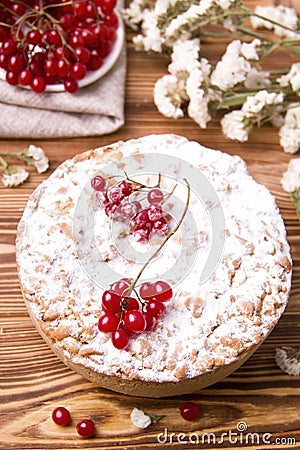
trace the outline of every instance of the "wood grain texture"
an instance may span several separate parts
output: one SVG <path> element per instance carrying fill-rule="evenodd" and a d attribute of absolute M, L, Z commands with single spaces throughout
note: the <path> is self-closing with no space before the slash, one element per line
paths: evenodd
<path fill-rule="evenodd" d="M 237 371 L 222 382 L 205 389 L 196 395 L 167 399 L 151 400 L 125 396 L 106 391 L 86 381 L 63 365 L 42 340 L 29 319 L 21 295 L 16 270 L 14 246 L 17 225 L 30 193 L 50 172 L 44 175 L 32 173 L 28 182 L 16 189 L 0 189 L 0 428 L 0 450 L 45 449 L 55 450 L 88 448 L 99 449 L 158 449 L 203 448 L 300 449 L 300 379 L 282 373 L 274 361 L 275 347 L 300 344 L 300 225 L 291 201 L 281 188 L 280 179 L 291 157 L 283 152 L 279 145 L 276 130 L 266 127 L 256 130 L 245 144 L 234 143 L 223 137 L 218 120 L 213 120 L 206 130 L 199 129 L 191 119 L 184 118 L 177 121 L 164 118 L 158 113 L 153 103 L 152 93 L 154 81 L 165 73 L 167 62 L 163 57 L 146 56 L 134 51 L 132 44 L 128 43 L 128 72 L 126 88 L 126 125 L 113 135 L 99 137 L 52 140 L 0 140 L 0 150 L 21 150 L 29 143 L 41 145 L 50 156 L 52 169 L 67 158 L 91 148 L 152 133 L 178 133 L 210 147 L 241 156 L 247 163 L 251 174 L 257 181 L 266 185 L 275 196 L 285 222 L 294 263 L 292 292 L 287 309 L 273 332 L 257 352 Z M 167 416 L 158 423 L 145 430 L 139 430 L 130 423 L 129 415 L 134 406 L 147 411 Z M 186 399 L 198 402 L 201 408 L 200 418 L 194 422 L 185 422 L 178 413 L 178 406 Z M 82 417 L 90 417 L 96 422 L 97 432 L 93 439 L 85 440 L 78 438 L 74 426 Z M 73 418 L 72 424 L 65 429 L 54 425 L 50 418 L 51 410 L 60 405 L 69 407 Z M 233 442 L 228 436 L 229 431 L 236 432 L 238 422 L 246 422 L 249 433 L 258 433 L 260 441 L 254 440 Z M 177 439 L 186 440 L 180 433 L 200 438 L 200 444 L 181 444 Z M 202 433 L 213 433 L 218 437 L 215 443 L 201 442 Z M 222 43 L 213 47 L 207 43 L 213 56 L 222 53 Z M 168 429 L 167 443 L 158 443 L 158 435 Z M 246 1 L 250 7 L 258 3 L 271 4 L 271 2 Z M 271 60 L 269 64 L 280 65 L 285 60 Z M 262 440 L 266 433 L 271 435 L 269 444 Z M 228 434 L 220 444 L 221 433 Z"/>

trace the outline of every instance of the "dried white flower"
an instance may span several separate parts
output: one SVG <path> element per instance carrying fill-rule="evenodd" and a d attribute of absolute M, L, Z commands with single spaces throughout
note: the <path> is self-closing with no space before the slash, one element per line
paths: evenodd
<path fill-rule="evenodd" d="M 282 87 L 286 87 L 290 84 L 294 92 L 298 92 L 300 89 L 300 63 L 294 63 L 291 67 L 289 73 L 280 77 L 276 80 L 279 84 Z"/>
<path fill-rule="evenodd" d="M 24 152 L 25 155 L 31 157 L 33 161 L 32 160 L 32 164 L 37 168 L 38 173 L 42 173 L 46 171 L 48 169 L 49 165 L 49 161 L 44 152 L 42 148 L 36 146 L 31 144 Z"/>
<path fill-rule="evenodd" d="M 223 56 L 221 60 L 217 63 L 216 67 L 211 76 L 211 83 L 217 86 L 221 89 L 225 91 L 246 80 L 247 75 L 251 69 L 251 64 L 242 56 L 240 56 L 241 46 L 241 41 L 237 40 L 234 40 L 227 46 L 226 51 Z"/>
<path fill-rule="evenodd" d="M 186 71 L 191 72 L 200 65 L 199 60 L 200 42 L 199 38 L 191 40 L 179 40 L 174 43 L 173 47 L 173 51 L 171 57 L 171 62 L 168 67 L 168 71 L 172 74 L 176 75 L 175 74 L 180 71 Z"/>
<path fill-rule="evenodd" d="M 162 50 L 162 45 L 166 39 L 161 35 L 160 30 L 158 26 L 158 17 L 156 13 L 150 10 L 144 17 L 142 24 L 142 28 L 143 34 L 138 35 L 132 39 L 138 48 L 142 48 L 146 51 L 152 51 L 160 53 Z"/>
<path fill-rule="evenodd" d="M 257 6 L 255 9 L 255 13 L 285 26 L 286 27 L 291 28 L 291 30 L 297 30 L 298 24 L 298 17 L 296 12 L 294 8 L 290 8 L 282 5 L 278 5 L 277 7 L 267 6 Z M 299 34 L 281 27 L 261 18 L 255 16 L 251 16 L 251 22 L 253 27 L 256 28 L 263 27 L 270 30 L 274 30 L 275 34 L 281 37 L 298 38 L 299 40 Z"/>
<path fill-rule="evenodd" d="M 282 371 L 290 375 L 295 376 L 300 376 L 300 349 L 295 349 L 291 347 L 283 347 L 281 348 L 276 348 L 275 361 Z"/>
<path fill-rule="evenodd" d="M 295 153 L 299 150 L 300 146 L 300 104 L 292 104 L 289 109 L 288 109 L 284 119 L 284 123 L 279 132 L 280 143 L 286 153 Z"/>
<path fill-rule="evenodd" d="M 248 96 L 247 101 L 242 105 L 242 110 L 246 118 L 250 118 L 254 117 L 258 115 L 267 107 L 280 104 L 282 103 L 284 98 L 283 93 L 270 93 L 265 90 L 262 90 L 253 96 Z"/>
<path fill-rule="evenodd" d="M 281 181 L 284 190 L 289 193 L 292 193 L 296 191 L 300 190 L 300 158 L 293 158 L 295 159 L 291 159 L 289 163 L 286 171 L 283 175 Z"/>
<path fill-rule="evenodd" d="M 245 124 L 245 118 L 244 113 L 240 110 L 235 110 L 223 116 L 221 123 L 223 134 L 232 140 L 236 140 L 240 142 L 244 142 L 248 140 L 248 131 Z"/>
<path fill-rule="evenodd" d="M 240 54 L 248 60 L 259 60 L 259 56 L 258 51 L 261 46 L 261 41 L 258 39 L 254 39 L 253 41 L 249 43 L 245 43 L 245 42 L 241 44 Z"/>
<path fill-rule="evenodd" d="M 174 118 L 178 118 L 183 117 L 184 113 L 180 107 L 183 101 L 184 91 L 184 87 L 180 81 L 176 76 L 172 75 L 166 75 L 156 81 L 154 88 L 154 101 L 158 109 L 164 116 Z"/>
<path fill-rule="evenodd" d="M 150 424 L 151 426 L 151 418 L 147 415 L 141 410 L 136 408 L 134 408 L 131 413 L 130 418 L 133 425 L 139 428 L 143 428 L 141 429 L 147 428 Z"/>
<path fill-rule="evenodd" d="M 146 0 L 133 0 L 130 4 L 128 8 L 127 8 L 122 11 L 122 15 L 127 25 L 131 27 L 131 28 L 135 30 L 137 29 L 139 24 L 143 21 L 145 17 L 149 12 L 149 7 L 148 9 L 149 2 Z"/>
<path fill-rule="evenodd" d="M 206 128 L 208 122 L 211 118 L 208 107 L 209 99 L 205 95 L 204 89 L 197 89 L 192 97 L 190 97 L 190 101 L 188 107 L 188 115 L 202 128 Z"/>
<path fill-rule="evenodd" d="M 248 89 L 252 89 L 260 87 L 263 88 L 271 85 L 271 80 L 269 79 L 270 75 L 270 73 L 266 71 L 259 70 L 258 71 L 256 67 L 252 67 L 248 73 L 244 82 L 244 86 Z"/>
<path fill-rule="evenodd" d="M 19 185 L 23 183 L 29 176 L 29 172 L 22 168 L 17 168 L 14 173 L 7 174 L 9 173 L 4 173 L 2 176 L 2 182 L 4 186 L 9 187 L 14 187 Z"/>

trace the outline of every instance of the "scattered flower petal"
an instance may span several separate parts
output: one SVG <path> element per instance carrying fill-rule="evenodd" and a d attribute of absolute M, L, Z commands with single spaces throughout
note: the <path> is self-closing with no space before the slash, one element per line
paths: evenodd
<path fill-rule="evenodd" d="M 29 172 L 22 168 L 18 168 L 13 172 L 9 174 L 5 172 L 2 176 L 2 182 L 5 187 L 14 187 L 19 185 L 23 183 L 29 176 Z"/>
<path fill-rule="evenodd" d="M 300 349 L 296 349 L 291 347 L 283 347 L 281 348 L 276 348 L 275 361 L 282 371 L 290 375 L 295 376 L 300 376 Z"/>
<path fill-rule="evenodd" d="M 130 417 L 132 424 L 138 428 L 144 429 L 151 425 L 151 418 L 147 415 L 141 410 L 136 408 L 134 408 L 131 413 Z"/>

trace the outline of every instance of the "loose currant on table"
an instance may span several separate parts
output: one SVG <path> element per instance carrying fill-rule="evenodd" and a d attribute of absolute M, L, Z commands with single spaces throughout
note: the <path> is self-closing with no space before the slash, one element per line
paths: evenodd
<path fill-rule="evenodd" d="M 0 67 L 6 71 L 6 81 L 10 84 L 30 87 L 34 91 L 38 93 L 44 92 L 47 86 L 60 83 L 64 85 L 64 89 L 70 93 L 75 93 L 78 89 L 78 81 L 84 79 L 88 71 L 98 70 L 102 66 L 103 62 L 113 48 L 117 35 L 118 17 L 115 12 L 116 0 L 72 0 L 68 1 L 50 0 L 5 0 L 0 3 Z"/>

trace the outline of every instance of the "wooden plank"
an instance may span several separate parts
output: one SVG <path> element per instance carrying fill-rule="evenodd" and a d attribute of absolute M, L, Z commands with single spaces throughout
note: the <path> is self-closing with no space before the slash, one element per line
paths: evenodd
<path fill-rule="evenodd" d="M 300 344 L 300 225 L 292 204 L 280 185 L 280 178 L 291 157 L 283 152 L 279 145 L 276 129 L 268 127 L 255 130 L 246 144 L 240 144 L 228 140 L 222 135 L 218 119 L 213 120 L 206 130 L 202 130 L 189 118 L 174 120 L 163 118 L 155 108 L 152 95 L 154 82 L 165 73 L 167 62 L 163 57 L 146 55 L 134 51 L 132 44 L 128 42 L 128 73 L 126 85 L 126 125 L 115 133 L 108 136 L 70 139 L 34 140 L 0 139 L 0 150 L 18 151 L 32 143 L 42 146 L 50 157 L 52 168 L 77 153 L 119 140 L 124 140 L 152 133 L 174 133 L 183 135 L 210 147 L 241 156 L 247 163 L 251 174 L 257 181 L 266 185 L 275 196 L 285 222 L 294 263 L 293 284 L 289 305 L 274 331 L 257 352 L 237 371 L 225 380 L 196 394 L 177 398 L 152 400 L 130 397 L 106 391 L 85 380 L 65 367 L 49 349 L 31 323 L 21 296 L 15 263 L 14 244 L 17 225 L 29 195 L 38 184 L 49 175 L 32 173 L 29 181 L 17 189 L 0 189 L 0 412 L 1 420 L 0 450 L 38 449 L 112 448 L 133 449 L 182 448 L 183 444 L 177 441 L 180 433 L 196 433 L 201 438 L 205 432 L 214 432 L 218 440 L 225 433 L 224 443 L 186 444 L 184 448 L 212 448 L 217 447 L 238 449 L 244 446 L 253 449 L 266 449 L 273 445 L 264 442 L 232 443 L 227 435 L 229 431 L 235 432 L 238 422 L 246 422 L 249 432 L 258 433 L 261 440 L 265 433 L 270 433 L 274 448 L 300 448 L 300 425 L 299 421 L 300 389 L 299 377 L 291 377 L 282 373 L 274 361 L 275 347 Z M 167 415 L 162 421 L 146 430 L 137 430 L 130 422 L 129 416 L 133 407 L 139 407 L 145 411 Z M 75 422 L 84 417 L 89 417 L 96 421 L 97 431 L 95 438 L 88 440 L 78 439 L 74 428 Z M 67 428 L 59 428 L 52 423 L 50 416 L 53 409 L 60 405 L 70 407 L 74 422 Z M 194 422 L 186 422 L 179 416 L 178 407 L 186 399 L 197 401 L 201 408 L 200 418 Z M 168 430 L 167 443 L 158 443 L 158 436 Z M 209 49 L 214 57 L 222 51 L 221 45 Z M 277 65 L 285 62 L 272 59 L 268 63 Z M 250 7 L 261 2 L 251 0 L 247 3 Z M 292 438 L 296 439 L 297 445 L 287 441 Z"/>

